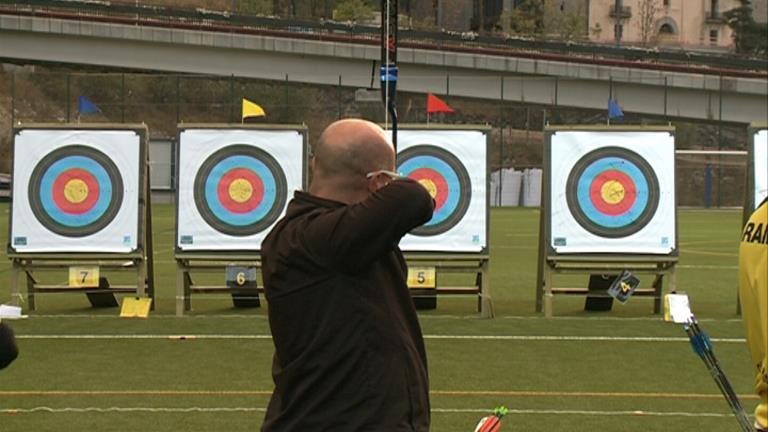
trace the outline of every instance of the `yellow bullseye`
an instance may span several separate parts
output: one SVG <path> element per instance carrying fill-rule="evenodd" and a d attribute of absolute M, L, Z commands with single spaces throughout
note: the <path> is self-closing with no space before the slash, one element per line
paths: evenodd
<path fill-rule="evenodd" d="M 64 187 L 64 198 L 71 203 L 78 204 L 82 202 L 87 198 L 89 191 L 87 184 L 81 179 L 75 178 L 67 181 Z"/>
<path fill-rule="evenodd" d="M 433 181 L 429 179 L 422 179 L 418 180 L 418 182 L 427 189 L 432 198 L 435 198 L 437 194 L 437 187 Z"/>
<path fill-rule="evenodd" d="M 233 181 L 229 186 L 229 195 L 233 201 L 239 203 L 243 203 L 249 200 L 253 194 L 253 188 L 250 182 L 244 179 L 238 179 Z"/>
<path fill-rule="evenodd" d="M 617 204 L 621 202 L 624 198 L 626 193 L 624 186 L 620 182 L 613 180 L 609 180 L 602 185 L 601 190 L 601 194 L 602 198 L 606 203 L 611 204 Z"/>

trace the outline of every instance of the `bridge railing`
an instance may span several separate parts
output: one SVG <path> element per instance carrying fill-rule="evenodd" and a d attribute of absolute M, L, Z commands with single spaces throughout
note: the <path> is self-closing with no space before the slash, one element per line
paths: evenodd
<path fill-rule="evenodd" d="M 112 19 L 122 22 L 143 23 L 173 27 L 196 26 L 218 31 L 235 32 L 251 29 L 282 32 L 297 37 L 311 37 L 331 40 L 378 43 L 380 36 L 380 28 L 375 26 L 322 20 L 314 21 L 272 16 L 261 16 L 197 8 L 181 8 L 150 4 L 92 0 L 26 0 L 22 3 L 11 0 L 0 0 L 0 10 L 22 12 L 41 15 L 45 13 L 64 18 L 85 19 L 91 18 Z M 399 37 L 402 44 L 435 49 L 489 50 L 489 54 L 502 54 L 505 50 L 538 53 L 547 53 L 596 59 L 611 59 L 642 63 L 665 63 L 747 71 L 768 71 L 768 58 L 759 58 L 739 56 L 732 53 L 725 54 L 681 49 L 619 46 L 586 42 L 528 38 L 495 34 L 478 34 L 471 32 L 452 32 L 403 28 Z"/>

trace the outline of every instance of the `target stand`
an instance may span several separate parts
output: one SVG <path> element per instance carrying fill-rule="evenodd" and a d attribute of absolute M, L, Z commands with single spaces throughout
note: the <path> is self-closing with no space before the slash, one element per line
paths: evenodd
<path fill-rule="evenodd" d="M 459 126 L 411 124 L 401 125 L 398 135 L 397 171 L 425 186 L 435 200 L 435 209 L 432 219 L 422 226 L 415 229 L 401 240 L 400 245 L 410 269 L 419 267 L 432 275 L 433 286 L 426 288 L 410 281 L 411 293 L 417 303 L 435 304 L 440 296 L 465 296 L 477 299 L 477 309 L 482 317 L 493 317 L 489 278 L 489 202 L 488 151 L 490 128 L 486 126 Z M 443 282 L 446 278 L 435 276 L 445 274 L 464 274 L 474 275 L 474 284 L 467 286 L 453 286 Z"/>
<path fill-rule="evenodd" d="M 674 128 L 668 127 L 613 126 L 548 126 L 545 131 L 544 165 L 536 295 L 536 311 L 550 318 L 553 314 L 553 300 L 555 295 L 609 296 L 607 292 L 600 295 L 583 287 L 555 287 L 555 275 L 582 274 L 620 275 L 624 270 L 654 276 L 650 286 L 636 289 L 633 296 L 653 298 L 653 313 L 660 314 L 663 295 L 663 280 L 667 279 L 670 292 L 676 289 L 675 267 L 678 260 L 677 243 L 677 216 L 675 192 Z"/>
<path fill-rule="evenodd" d="M 154 296 L 147 140 L 146 125 L 106 124 L 25 124 L 14 128 L 13 183 L 7 254 L 12 263 L 11 288 L 15 303 L 22 300 L 21 287 L 26 284 L 28 309 L 36 310 L 36 295 L 51 293 L 86 293 L 95 308 L 108 296 L 112 305 L 114 293 L 131 293 L 137 297 Z M 120 282 L 110 284 L 104 276 L 105 272 L 116 275 Z M 62 271 L 69 283 L 60 284 Z M 54 279 L 58 283 L 49 283 L 42 279 Z"/>
<path fill-rule="evenodd" d="M 304 125 L 180 124 L 178 130 L 176 161 L 178 185 L 176 193 L 177 210 L 175 259 L 176 263 L 176 315 L 181 316 L 192 309 L 192 294 L 207 294 L 232 297 L 234 307 L 256 307 L 259 303 L 258 295 L 263 292 L 263 288 L 257 288 L 261 264 L 260 248 L 262 240 L 284 213 L 294 191 L 305 189 L 307 174 L 307 131 Z"/>
<path fill-rule="evenodd" d="M 477 310 L 482 318 L 494 318 L 494 313 L 489 288 L 489 254 L 468 254 L 404 253 L 409 268 L 432 269 L 433 274 L 468 274 L 474 276 L 474 284 L 469 286 L 443 285 L 437 285 L 437 277 L 433 277 L 434 284 L 430 288 L 424 289 L 417 284 L 408 283 L 414 300 L 418 306 L 419 300 L 423 301 L 435 296 L 464 296 L 477 299 Z"/>

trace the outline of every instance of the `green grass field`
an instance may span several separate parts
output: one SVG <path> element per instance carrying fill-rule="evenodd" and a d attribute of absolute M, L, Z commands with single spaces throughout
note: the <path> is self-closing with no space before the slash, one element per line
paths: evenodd
<path fill-rule="evenodd" d="M 611 313 L 584 313 L 584 297 L 555 297 L 555 318 L 546 319 L 534 312 L 538 218 L 537 209 L 494 209 L 491 214 L 491 287 L 496 319 L 480 319 L 475 312 L 476 299 L 460 297 L 439 298 L 437 310 L 420 313 L 430 360 L 433 432 L 471 432 L 480 417 L 501 403 L 513 410 L 504 423 L 504 431 L 733 431 L 739 428 L 701 360 L 692 352 L 682 327 L 667 323 L 652 313 L 652 300 L 634 297 L 625 305 L 615 304 Z M 117 309 L 92 310 L 83 294 L 52 294 L 37 296 L 37 308 L 27 320 L 13 322 L 22 354 L 17 361 L 0 375 L 0 431 L 258 431 L 272 386 L 270 374 L 272 348 L 265 308 L 233 310 L 230 298 L 208 295 L 193 296 L 193 312 L 180 318 L 174 316 L 173 207 L 155 204 L 153 211 L 157 292 L 157 308 L 148 319 L 119 319 Z M 681 211 L 679 217 L 681 258 L 678 270 L 678 288 L 687 292 L 704 329 L 714 338 L 717 355 L 751 415 L 758 400 L 752 393 L 753 377 L 741 321 L 736 314 L 737 254 L 741 211 Z M 6 259 L 0 267 L 0 274 L 10 282 L 10 266 Z M 7 283 L 0 292 L 0 303 L 11 299 Z M 3 219 L 0 230 L 5 244 L 7 217 Z M 198 335 L 184 341 L 167 335 Z M 62 283 L 67 275 L 47 275 Z M 587 274 L 576 280 L 586 285 Z"/>

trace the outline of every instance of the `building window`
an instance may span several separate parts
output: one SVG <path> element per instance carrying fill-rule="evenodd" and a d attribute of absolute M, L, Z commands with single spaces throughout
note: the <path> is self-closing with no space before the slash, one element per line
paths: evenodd
<path fill-rule="evenodd" d="M 660 26 L 659 33 L 664 34 L 673 34 L 675 33 L 674 29 L 671 24 L 666 23 Z"/>
<path fill-rule="evenodd" d="M 621 24 L 617 24 L 615 25 L 614 26 L 614 30 L 615 40 L 619 41 L 622 39 L 623 33 L 623 25 Z"/>
<path fill-rule="evenodd" d="M 717 45 L 718 43 L 719 35 L 719 31 L 715 29 L 709 31 L 709 40 L 711 45 Z"/>
<path fill-rule="evenodd" d="M 663 4 L 665 7 L 669 7 L 671 2 L 671 0 L 663 0 Z"/>

